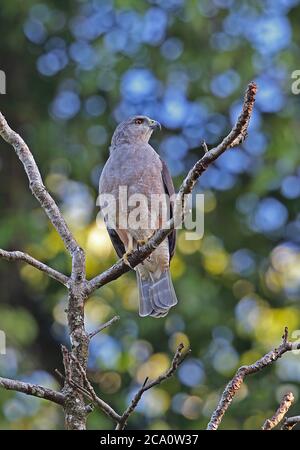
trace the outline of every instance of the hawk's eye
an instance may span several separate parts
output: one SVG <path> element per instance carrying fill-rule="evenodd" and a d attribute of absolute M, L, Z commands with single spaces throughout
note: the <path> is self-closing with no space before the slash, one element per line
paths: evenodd
<path fill-rule="evenodd" d="M 143 123 L 144 121 L 145 120 L 141 118 L 137 118 L 136 120 L 135 118 L 135 124 L 139 125 Z"/>

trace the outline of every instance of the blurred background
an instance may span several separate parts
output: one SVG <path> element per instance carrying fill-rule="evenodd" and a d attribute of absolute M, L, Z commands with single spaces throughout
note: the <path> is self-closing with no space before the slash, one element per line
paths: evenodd
<path fill-rule="evenodd" d="M 205 427 L 225 385 L 240 365 L 251 363 L 278 344 L 286 324 L 291 331 L 300 329 L 299 297 L 300 293 L 300 157 L 299 96 L 292 94 L 292 71 L 299 69 L 300 0 L 255 1 L 219 0 L 162 0 L 2 1 L 1 5 L 0 69 L 6 72 L 6 95 L 0 95 L 1 111 L 29 145 L 39 165 L 47 187 L 59 204 L 72 230 L 87 253 L 87 273 L 92 277 L 109 267 L 116 259 L 108 234 L 96 225 L 98 178 L 107 158 L 111 136 L 117 123 L 132 114 L 142 113 L 162 122 L 163 132 L 154 136 L 151 142 L 167 162 L 177 188 L 190 167 L 202 154 L 201 141 L 213 146 L 229 131 L 239 111 L 247 83 L 253 79 L 259 84 L 259 90 L 247 140 L 240 148 L 228 151 L 200 178 L 196 191 L 205 194 L 205 233 L 202 240 L 188 241 L 179 233 L 177 251 L 172 264 L 172 272 L 179 303 L 165 319 L 139 318 L 135 274 L 127 274 L 95 293 L 86 305 L 86 324 L 89 331 L 118 313 L 122 320 L 93 339 L 90 350 L 89 375 L 100 395 L 120 413 L 146 376 L 155 377 L 167 368 L 178 343 L 182 342 L 193 351 L 173 379 L 147 393 L 129 422 L 129 428 L 150 429 L 201 429 Z M 62 367 L 59 345 L 68 343 L 65 312 L 66 290 L 30 266 L 0 261 L 0 327 L 7 335 L 7 355 L 0 355 L 0 375 L 60 388 L 53 369 Z M 16 156 L 10 147 L 0 142 L 0 248 L 23 250 L 68 274 L 71 263 L 60 240 L 28 189 L 28 181 Z M 258 429 L 267 417 L 272 415 L 284 393 L 291 389 L 297 399 L 290 414 L 299 414 L 300 355 L 288 353 L 273 366 L 247 380 L 222 422 L 222 429 Z M 63 413 L 53 404 L 17 393 L 0 390 L 0 429 L 63 429 Z M 112 428 L 112 423 L 102 414 L 96 411 L 87 418 L 90 429 Z"/>

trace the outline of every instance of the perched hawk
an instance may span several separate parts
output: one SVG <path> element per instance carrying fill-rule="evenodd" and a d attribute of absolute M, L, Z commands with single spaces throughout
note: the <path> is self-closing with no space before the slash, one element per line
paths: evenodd
<path fill-rule="evenodd" d="M 100 178 L 99 189 L 100 206 L 113 245 L 119 257 L 126 256 L 133 250 L 147 241 L 157 229 L 162 227 L 163 221 L 163 211 L 167 211 L 171 218 L 173 213 L 173 203 L 171 198 L 175 194 L 172 180 L 166 165 L 148 142 L 154 130 L 161 127 L 159 123 L 145 116 L 135 116 L 119 124 L 113 135 L 110 150 L 110 156 L 104 167 Z M 174 229 L 150 256 L 135 268 L 139 290 L 139 312 L 140 316 L 164 317 L 172 306 L 176 304 L 177 300 L 170 276 L 170 262 L 175 250 L 176 231 Z M 109 219 L 107 211 L 112 211 L 116 208 L 116 216 L 113 220 Z M 127 192 L 127 203 L 120 199 L 120 191 Z M 105 197 L 106 213 L 104 210 L 102 202 Z M 162 199 L 161 203 L 156 202 L 157 198 Z M 138 199 L 139 209 L 134 199 Z"/>

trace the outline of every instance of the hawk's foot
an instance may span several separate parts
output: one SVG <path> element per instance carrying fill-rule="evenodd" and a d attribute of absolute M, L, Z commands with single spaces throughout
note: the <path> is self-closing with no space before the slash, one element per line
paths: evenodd
<path fill-rule="evenodd" d="M 156 231 L 154 231 L 149 238 L 144 239 L 135 241 L 137 242 L 137 249 L 138 249 L 142 246 L 148 243 L 148 242 L 154 235 Z"/>
<path fill-rule="evenodd" d="M 131 265 L 128 259 L 128 255 L 129 256 L 134 252 L 131 250 L 127 251 L 126 252 L 123 256 L 122 258 L 125 264 L 129 266 L 130 268 L 134 270 L 134 269 Z"/>
<path fill-rule="evenodd" d="M 140 247 L 141 247 L 147 243 L 148 242 L 148 238 L 147 240 L 137 240 L 137 248 L 139 251 Z"/>

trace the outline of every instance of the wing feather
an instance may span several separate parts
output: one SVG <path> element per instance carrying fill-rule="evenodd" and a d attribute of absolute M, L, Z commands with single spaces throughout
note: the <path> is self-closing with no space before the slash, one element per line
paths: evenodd
<path fill-rule="evenodd" d="M 124 245 L 117 233 L 114 229 L 107 227 L 107 230 L 109 234 L 111 241 L 116 252 L 120 259 L 124 255 L 126 250 L 125 249 Z"/>
<path fill-rule="evenodd" d="M 162 178 L 165 190 L 165 193 L 171 198 L 172 196 L 174 200 L 174 197 L 175 191 L 171 175 L 165 162 L 161 159 L 162 165 Z M 176 230 L 174 229 L 168 236 L 169 247 L 170 261 L 173 256 L 175 252 L 176 240 Z M 170 218 L 172 218 L 173 217 L 174 203 L 175 202 L 171 201 L 170 208 Z"/>

